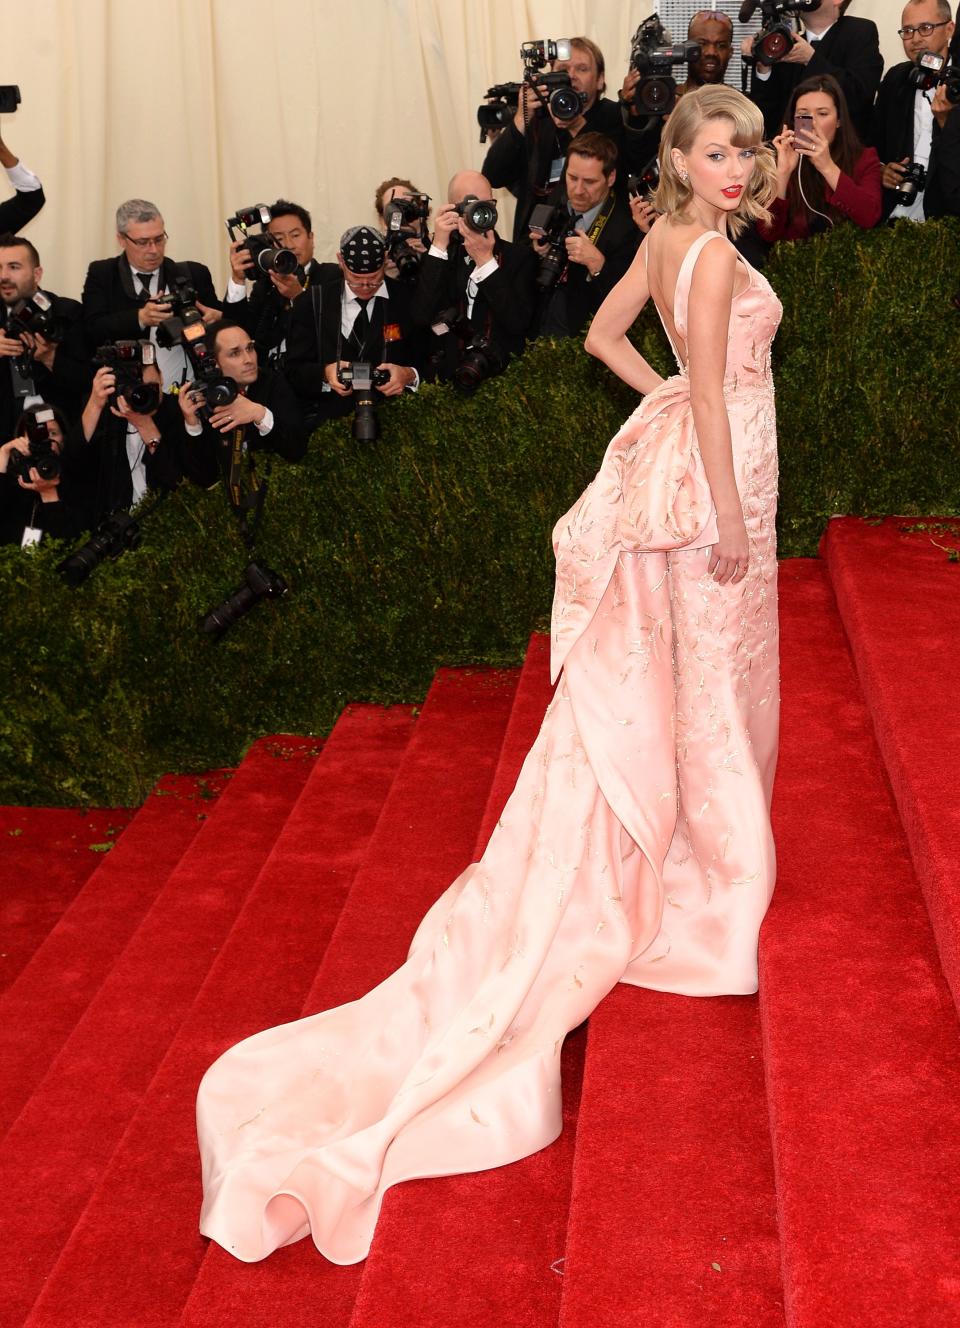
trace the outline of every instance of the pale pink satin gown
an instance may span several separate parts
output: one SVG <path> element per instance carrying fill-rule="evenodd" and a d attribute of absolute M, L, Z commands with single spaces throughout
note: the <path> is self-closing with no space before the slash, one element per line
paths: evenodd
<path fill-rule="evenodd" d="M 618 981 L 693 996 L 756 992 L 758 931 L 773 891 L 775 868 L 769 809 L 777 746 L 779 690 L 775 531 L 777 463 L 770 347 L 782 309 L 763 275 L 744 265 L 750 284 L 732 300 L 725 385 L 736 475 L 750 542 L 750 569 L 742 583 L 720 586 L 706 571 L 716 520 L 697 447 L 684 368 L 648 395 L 609 445 L 597 477 L 555 529 L 557 576 L 553 620 L 553 672 L 561 681 L 482 859 L 465 870 L 422 919 L 405 965 L 361 1000 L 253 1035 L 224 1054 L 204 1076 L 197 1103 L 204 1190 L 201 1230 L 245 1262 L 309 1235 L 326 1258 L 345 1265 L 366 1257 L 385 1189 L 405 1179 L 480 1170 L 512 1162 L 550 1143 L 561 1132 L 560 1053 L 563 1041 Z M 685 343 L 691 272 L 705 244 L 728 241 L 709 231 L 691 245 L 678 276 L 673 323 Z"/>

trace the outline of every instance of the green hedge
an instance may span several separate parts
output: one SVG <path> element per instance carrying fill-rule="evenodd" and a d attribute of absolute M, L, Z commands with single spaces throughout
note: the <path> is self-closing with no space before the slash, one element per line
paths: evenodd
<path fill-rule="evenodd" d="M 431 386 L 381 412 L 385 436 L 376 444 L 354 444 L 343 421 L 321 428 L 303 466 L 275 465 L 257 556 L 284 574 L 292 591 L 283 601 L 259 605 L 216 646 L 197 632 L 197 617 L 237 585 L 246 560 L 223 496 L 183 487 L 145 521 L 142 544 L 71 592 L 54 572 L 62 548 L 0 549 L 2 717 L 0 721 L 0 802 L 131 804 L 139 801 L 160 773 L 235 763 L 251 740 L 264 732 L 327 732 L 346 700 L 417 700 L 440 663 L 518 663 L 530 630 L 548 622 L 552 579 L 549 530 L 593 474 L 608 440 L 635 402 L 631 394 L 575 343 L 542 343 L 469 401 Z M 960 280 L 960 223 L 941 222 L 862 234 L 849 227 L 805 244 L 780 246 L 767 271 L 787 310 L 775 348 L 781 465 L 781 552 L 810 555 L 831 512 L 960 512 L 956 352 L 960 318 L 948 299 Z M 644 353 L 661 372 L 669 371 L 669 351 L 650 308 L 635 332 Z"/>

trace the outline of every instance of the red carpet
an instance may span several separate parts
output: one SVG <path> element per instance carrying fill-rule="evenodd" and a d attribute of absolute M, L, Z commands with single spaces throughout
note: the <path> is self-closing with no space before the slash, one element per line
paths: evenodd
<path fill-rule="evenodd" d="M 17 811 L 0 812 L 0 844 L 17 864 L 13 960 L 20 970 L 0 998 L 0 1041 L 13 1092 L 0 1100 L 10 1130 L 0 1146 L 0 1324 L 5 1328 L 257 1328 L 292 1323 L 344 1328 L 854 1328 L 942 1328 L 960 1323 L 960 1050 L 956 1013 L 944 976 L 958 917 L 954 895 L 956 800 L 932 763 L 950 750 L 958 715 L 946 677 L 957 570 L 917 545 L 902 556 L 923 597 L 897 599 L 889 572 L 901 533 L 847 522 L 833 524 L 826 545 L 859 675 L 854 669 L 824 564 L 792 561 L 782 567 L 783 748 L 774 811 L 781 875 L 761 940 L 761 996 L 699 1001 L 618 987 L 564 1047 L 565 1132 L 553 1147 L 499 1171 L 406 1184 L 388 1193 L 369 1259 L 352 1269 L 330 1266 L 305 1240 L 258 1265 L 242 1265 L 197 1235 L 199 1184 L 192 1111 L 198 1078 L 220 1050 L 255 1029 L 358 996 L 402 962 L 415 924 L 440 890 L 483 848 L 549 699 L 544 638 L 533 638 L 523 674 L 441 670 L 416 722 L 405 708 L 348 707 L 323 749 L 302 739 L 257 744 L 215 804 L 155 794 L 90 871 L 53 813 L 24 813 L 24 836 L 2 837 Z M 28 844 L 27 825 L 49 825 L 49 863 Z M 919 642 L 931 643 L 922 668 L 907 669 Z M 83 826 L 108 827 L 110 813 L 90 813 Z"/>
<path fill-rule="evenodd" d="M 782 566 L 783 744 L 775 797 L 778 886 L 761 938 L 761 1018 L 775 1160 L 786 1308 L 791 1328 L 922 1328 L 960 1324 L 960 1277 L 956 1274 L 960 1220 L 960 1031 L 874 738 L 822 564 L 796 561 Z"/>
<path fill-rule="evenodd" d="M 111 850 L 133 813 L 127 809 L 86 811 L 77 809 L 0 807 L 0 879 L 3 883 L 0 911 L 0 994 L 14 980 L 100 862 L 103 853 Z"/>
<path fill-rule="evenodd" d="M 960 642 L 960 567 L 948 561 L 948 550 L 960 550 L 960 521 L 889 519 L 878 526 L 850 518 L 830 522 L 822 546 L 867 702 L 935 932 L 941 962 L 956 1003 L 960 1008 L 960 801 L 956 795 L 955 760 L 960 748 L 960 700 L 957 683 L 957 659 Z"/>

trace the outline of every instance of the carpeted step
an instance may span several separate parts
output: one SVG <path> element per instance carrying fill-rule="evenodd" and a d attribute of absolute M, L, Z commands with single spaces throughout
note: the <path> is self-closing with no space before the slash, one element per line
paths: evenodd
<path fill-rule="evenodd" d="M 557 1321 L 575 1125 L 585 1035 L 582 1029 L 565 1041 L 562 1066 L 565 1130 L 555 1145 L 512 1165 L 488 1172 L 406 1183 L 387 1192 L 358 1293 L 350 1328 L 445 1328 L 451 1324 L 546 1324 Z M 549 682 L 549 638 L 536 635 L 530 643 L 473 857 L 479 857 L 515 783 L 523 761 L 538 732 L 552 692 Z"/>
<path fill-rule="evenodd" d="M 4 1090 L 0 1095 L 0 1139 L 4 1135 L 57 1054 L 157 896 L 166 879 L 201 828 L 225 779 L 220 776 L 215 783 L 190 777 L 167 777 L 160 781 L 108 855 L 100 859 L 95 871 L 0 1000 L 0 1063 L 3 1067 Z"/>
<path fill-rule="evenodd" d="M 133 815 L 132 810 L 23 807 L 0 807 L 0 993 L 7 990 L 100 863 L 102 854 L 111 850 Z"/>
<path fill-rule="evenodd" d="M 906 843 L 823 565 L 799 559 L 781 567 L 783 736 L 774 810 L 780 880 L 761 938 L 761 1019 L 775 1163 L 787 1320 L 791 1328 L 919 1328 L 947 1328 L 960 1322 L 960 1281 L 956 1274 L 960 1216 L 960 1031 Z"/>
<path fill-rule="evenodd" d="M 253 747 L 180 861 L 10 1130 L 0 1150 L 0 1189 L 7 1197 L 0 1216 L 0 1283 L 6 1291 L 0 1310 L 0 1323 L 14 1322 L 32 1304 L 205 977 L 245 897 L 305 781 L 317 749 L 313 739 L 262 740 Z M 150 1176 L 143 1176 L 144 1188 L 150 1193 Z"/>
<path fill-rule="evenodd" d="M 417 923 L 433 901 L 471 859 L 516 686 L 516 675 L 484 670 L 441 670 L 433 683 L 402 766 L 303 1009 L 305 1014 L 357 998 L 402 964 Z M 308 1238 L 279 1251 L 259 1265 L 241 1265 L 217 1246 L 211 1244 L 181 1320 L 194 1328 L 218 1323 L 271 1328 L 285 1319 L 332 1328 L 346 1328 L 360 1280 L 363 1265 L 340 1267 L 325 1261 Z M 447 1182 L 437 1181 L 438 1196 Z"/>
<path fill-rule="evenodd" d="M 892 519 L 876 524 L 845 517 L 830 522 L 823 543 L 823 551 L 863 689 L 932 923 L 944 972 L 960 1010 L 960 798 L 956 794 L 954 757 L 960 748 L 960 694 L 957 687 L 957 655 L 960 638 L 960 569 L 948 556 L 960 549 L 960 521 Z"/>
<path fill-rule="evenodd" d="M 140 1328 L 176 1323 L 206 1249 L 197 1231 L 198 1165 L 193 1103 L 201 1075 L 223 1050 L 251 1032 L 299 1017 L 304 999 L 414 728 L 410 708 L 348 707 L 335 726 L 230 933 L 52 1273 L 28 1321 L 29 1325 L 135 1324 Z M 97 1286 L 95 1313 L 88 1306 L 91 1282 Z M 123 1258 L 117 1259 L 117 1231 L 123 1231 Z M 145 1186 L 149 1188 L 150 1204 L 143 1204 Z"/>

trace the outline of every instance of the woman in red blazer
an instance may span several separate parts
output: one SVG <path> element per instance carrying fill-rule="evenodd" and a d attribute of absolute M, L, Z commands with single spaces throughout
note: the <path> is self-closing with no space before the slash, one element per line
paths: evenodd
<path fill-rule="evenodd" d="M 866 229 L 875 226 L 882 216 L 882 166 L 875 150 L 862 145 L 849 116 L 843 91 L 834 77 L 825 75 L 805 80 L 796 87 L 787 110 L 787 123 L 773 142 L 777 156 L 778 196 L 770 206 L 771 221 L 759 227 L 760 235 L 768 241 L 804 238 L 845 218 Z M 812 116 L 804 128 L 797 128 L 796 117 Z"/>

